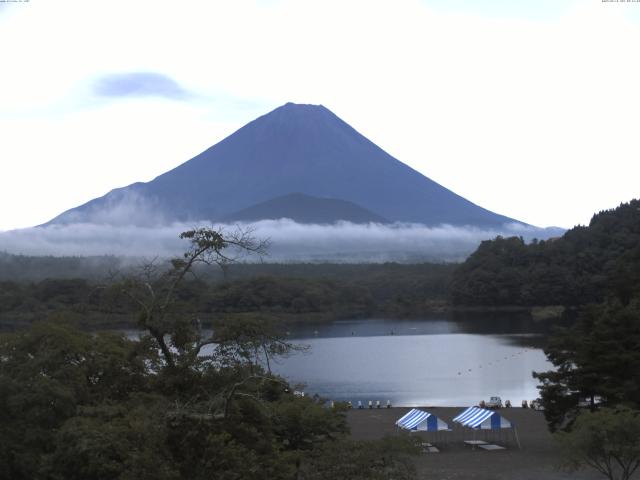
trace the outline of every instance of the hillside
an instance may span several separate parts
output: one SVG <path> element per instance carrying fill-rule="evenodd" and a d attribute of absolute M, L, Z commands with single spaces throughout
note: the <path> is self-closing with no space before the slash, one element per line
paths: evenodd
<path fill-rule="evenodd" d="M 640 200 L 633 200 L 614 209 L 601 212 L 593 216 L 588 226 L 578 226 L 568 231 L 560 238 L 527 244 L 519 237 L 503 238 L 482 242 L 478 249 L 455 271 L 451 287 L 451 294 L 454 305 L 565 305 L 574 306 L 600 302 L 609 296 L 618 298 L 622 303 L 626 303 L 635 295 L 640 294 Z"/>
<path fill-rule="evenodd" d="M 386 219 L 351 202 L 335 199 L 318 198 L 298 193 L 294 193 L 265 201 L 234 213 L 224 218 L 224 222 L 247 222 L 270 219 L 288 218 L 299 223 L 330 224 L 340 220 L 355 223 L 390 223 Z"/>

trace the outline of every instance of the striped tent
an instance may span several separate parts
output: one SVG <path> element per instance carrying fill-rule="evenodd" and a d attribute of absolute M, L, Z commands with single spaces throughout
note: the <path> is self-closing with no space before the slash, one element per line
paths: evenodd
<path fill-rule="evenodd" d="M 396 421 L 396 425 L 401 428 L 412 431 L 423 431 L 434 432 L 446 430 L 449 430 L 449 425 L 434 415 L 430 413 L 417 409 L 413 409 Z"/>
<path fill-rule="evenodd" d="M 453 419 L 453 421 L 462 425 L 463 426 L 476 429 L 489 430 L 508 428 L 512 428 L 513 426 L 511 422 L 503 417 L 497 412 L 493 410 L 484 409 L 479 407 L 469 407 Z"/>

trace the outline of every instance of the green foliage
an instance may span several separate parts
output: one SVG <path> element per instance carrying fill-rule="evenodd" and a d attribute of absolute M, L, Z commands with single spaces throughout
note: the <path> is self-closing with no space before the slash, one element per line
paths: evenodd
<path fill-rule="evenodd" d="M 640 292 L 640 200 L 634 200 L 613 210 L 601 212 L 593 217 L 588 227 L 579 226 L 570 230 L 561 238 L 525 244 L 522 238 L 499 238 L 483 242 L 479 247 L 454 273 L 451 285 L 451 296 L 453 304 L 494 306 L 503 305 L 556 305 L 577 306 L 600 302 L 609 296 L 613 296 L 623 303 L 628 303 L 632 297 Z"/>
<path fill-rule="evenodd" d="M 4 461 L 6 474 L 4 478 L 23 479 L 37 478 L 41 458 L 51 454 L 56 442 L 56 433 L 66 422 L 76 416 L 82 406 L 105 400 L 118 401 L 125 399 L 131 392 L 146 389 L 146 366 L 138 354 L 140 345 L 134 344 L 117 335 L 101 334 L 93 336 L 76 331 L 69 326 L 54 324 L 37 324 L 29 331 L 2 337 L 0 344 L 0 417 L 3 427 L 0 431 L 0 456 Z"/>
<path fill-rule="evenodd" d="M 593 468 L 611 480 L 628 480 L 640 465 L 640 412 L 624 408 L 614 409 L 605 408 L 595 412 L 583 412 L 577 419 L 573 428 L 570 432 L 561 432 L 556 435 L 563 452 L 564 466 L 570 470 L 576 470 L 584 466 Z"/>
<path fill-rule="evenodd" d="M 316 321 L 364 317 L 376 315 L 405 316 L 420 315 L 443 307 L 446 303 L 448 279 L 455 266 L 430 264 L 414 265 L 385 264 L 379 265 L 260 265 L 225 265 L 230 280 L 222 281 L 205 270 L 197 269 L 198 277 L 188 275 L 173 291 L 170 309 L 178 314 L 172 321 L 187 322 L 200 317 L 205 322 L 213 315 L 226 314 L 258 314 L 286 321 Z M 121 284 L 80 279 L 50 278 L 36 283 L 0 282 L 0 326 L 17 328 L 28 325 L 37 320 L 62 314 L 66 320 L 87 329 L 132 328 L 138 324 L 130 312 L 140 307 L 123 292 Z M 178 263 L 152 265 L 156 272 L 184 267 L 183 259 Z M 143 285 L 138 293 L 141 300 L 149 293 Z M 146 272 L 137 269 L 135 276 L 141 280 Z M 162 289 L 155 285 L 156 296 L 161 295 Z"/>
<path fill-rule="evenodd" d="M 333 280 L 311 280 L 288 278 L 259 277 L 251 279 L 226 283 L 216 287 L 207 301 L 207 311 L 221 313 L 258 312 L 301 314 L 333 312 L 340 316 L 349 312 L 354 316 L 361 316 L 369 314 L 374 310 L 374 302 L 369 290 L 363 287 Z"/>
<path fill-rule="evenodd" d="M 129 263 L 130 259 L 120 258 L 112 256 L 70 257 L 38 256 L 14 255 L 4 252 L 0 252 L 0 281 L 37 282 L 51 278 L 62 279 L 74 279 L 81 278 L 95 280 L 102 279 L 107 272 L 119 270 Z"/>
<path fill-rule="evenodd" d="M 49 472 L 52 478 L 63 480 L 110 479 L 121 479 L 176 480 L 180 478 L 172 460 L 171 454 L 165 442 L 167 426 L 163 419 L 163 399 L 147 396 L 122 403 L 103 403 L 93 407 L 85 407 L 75 416 L 66 421 L 56 435 L 56 446 L 44 468 Z"/>
<path fill-rule="evenodd" d="M 340 413 L 346 409 L 333 409 L 334 415 L 326 415 L 326 408 L 316 400 L 306 397 L 299 399 L 288 397 L 275 405 L 273 415 L 277 422 L 275 433 L 280 442 L 288 449 L 295 450 L 305 450 L 310 449 L 320 441 L 334 438 L 336 434 L 344 433 L 348 431 L 345 417 Z"/>
<path fill-rule="evenodd" d="M 640 409 L 640 299 L 631 301 L 628 305 L 613 302 L 591 307 L 584 312 L 578 322 L 570 328 L 560 329 L 552 336 L 545 350 L 548 358 L 556 367 L 554 371 L 534 374 L 542 383 L 540 389 L 545 409 L 545 415 L 552 430 L 557 428 L 570 426 L 578 411 L 580 398 L 591 403 L 592 410 L 596 406 L 594 401 L 597 396 L 603 399 L 603 404 L 614 405 L 623 404 Z"/>
<path fill-rule="evenodd" d="M 201 359 L 180 359 L 173 368 L 160 361 L 154 343 L 131 341 L 119 335 L 107 334 L 89 335 L 66 325 L 46 323 L 34 325 L 32 329 L 2 336 L 0 343 L 0 450 L 0 480 L 77 479 L 128 479 L 291 478 L 310 453 L 328 442 L 342 442 L 347 429 L 343 411 L 324 407 L 321 401 L 293 396 L 286 382 L 263 371 L 250 360 L 221 361 L 224 352 Z M 225 342 L 232 344 L 232 329 L 227 329 Z M 244 331 L 240 344 L 248 341 Z"/>
<path fill-rule="evenodd" d="M 415 468 L 410 459 L 411 455 L 415 455 L 418 451 L 414 440 L 407 436 L 400 437 L 387 437 L 379 441 L 347 441 L 339 443 L 328 443 L 313 451 L 303 467 L 301 478 L 307 480 L 342 479 L 347 480 L 409 480 L 415 478 Z"/>

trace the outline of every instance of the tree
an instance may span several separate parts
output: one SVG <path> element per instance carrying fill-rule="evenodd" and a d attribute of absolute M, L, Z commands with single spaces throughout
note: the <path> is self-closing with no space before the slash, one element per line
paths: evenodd
<path fill-rule="evenodd" d="M 616 301 L 588 308 L 577 323 L 571 328 L 558 330 L 551 338 L 545 352 L 548 358 L 555 365 L 555 370 L 534 374 L 542 383 L 540 390 L 547 421 L 552 431 L 561 428 L 569 428 L 578 414 L 580 401 L 586 398 L 592 411 L 596 408 L 596 397 L 600 397 L 603 405 L 613 406 L 623 404 L 633 408 L 640 408 L 640 300 L 635 300 L 624 306 Z"/>
<path fill-rule="evenodd" d="M 307 347 L 300 345 L 296 345 L 286 340 L 285 336 L 277 330 L 269 319 L 252 315 L 237 316 L 231 321 L 220 319 L 213 322 L 214 332 L 211 338 L 215 343 L 215 347 L 207 357 L 219 365 L 224 364 L 248 365 L 250 372 L 259 371 L 264 363 L 268 374 L 271 374 L 271 362 L 276 357 L 285 356 L 294 351 L 304 351 Z"/>
<path fill-rule="evenodd" d="M 585 411 L 579 415 L 571 432 L 561 432 L 556 435 L 563 450 L 565 462 L 564 466 L 570 470 L 576 470 L 584 466 L 595 469 L 610 480 L 628 480 L 640 465 L 640 412 L 624 408 L 614 409 L 604 408 L 596 412 Z"/>
<path fill-rule="evenodd" d="M 327 443 L 311 452 L 298 477 L 303 480 L 341 479 L 346 480 L 410 480 L 415 478 L 415 467 L 410 457 L 419 452 L 415 439 L 407 435 L 397 437 L 386 437 L 380 440 L 372 441 L 357 441 L 349 440 L 341 442 Z"/>
<path fill-rule="evenodd" d="M 214 265 L 224 268 L 245 254 L 265 254 L 268 242 L 264 240 L 258 240 L 253 237 L 250 230 L 237 230 L 228 234 L 223 231 L 210 228 L 198 228 L 180 233 L 180 238 L 189 241 L 189 247 L 182 257 L 171 259 L 171 268 L 160 273 L 155 262 L 144 264 L 138 277 L 130 277 L 123 282 L 122 290 L 139 308 L 139 326 L 148 332 L 158 345 L 167 366 L 174 367 L 181 358 L 193 362 L 204 346 L 215 342 L 214 338 L 203 338 L 200 324 L 197 318 L 189 319 L 175 309 L 177 291 L 187 276 L 194 274 L 193 269 L 197 264 Z"/>
<path fill-rule="evenodd" d="M 154 395 L 143 395 L 125 402 L 103 403 L 94 407 L 84 407 L 81 412 L 64 423 L 56 435 L 55 447 L 43 470 L 48 472 L 54 480 L 114 479 L 121 480 L 181 480 L 166 441 L 168 425 L 161 420 L 167 407 L 165 398 Z"/>
<path fill-rule="evenodd" d="M 273 406 L 273 415 L 277 422 L 274 430 L 279 439 L 286 445 L 286 450 L 308 450 L 325 440 L 334 440 L 348 431 L 346 420 L 342 413 L 348 408 L 343 404 L 336 404 L 333 408 L 336 415 L 327 415 L 323 400 L 315 398 L 305 397 L 299 398 L 293 396 L 285 398 Z"/>
<path fill-rule="evenodd" d="M 0 479 L 15 480 L 40 478 L 44 464 L 58 444 L 57 436 L 60 429 L 86 407 L 108 402 L 125 402 L 132 394 L 149 390 L 147 362 L 153 360 L 154 350 L 145 350 L 145 345 L 131 342 L 120 335 L 105 333 L 93 335 L 81 332 L 66 324 L 38 323 L 29 330 L 2 336 L 0 340 L 0 436 Z"/>

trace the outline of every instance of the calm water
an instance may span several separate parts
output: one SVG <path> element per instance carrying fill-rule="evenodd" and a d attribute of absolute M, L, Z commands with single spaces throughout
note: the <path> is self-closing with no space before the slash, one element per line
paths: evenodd
<path fill-rule="evenodd" d="M 310 395 L 317 394 L 326 399 L 367 403 L 378 400 L 384 405 L 388 399 L 395 406 L 468 406 L 497 395 L 517 406 L 525 399 L 529 401 L 538 397 L 537 382 L 531 375 L 532 371 L 546 371 L 552 369 L 540 347 L 543 330 L 540 325 L 528 319 L 512 314 L 474 316 L 463 314 L 448 319 L 438 318 L 415 320 L 372 319 L 334 322 L 328 324 L 293 327 L 287 334 L 292 343 L 309 346 L 308 351 L 295 354 L 272 363 L 273 370 Z M 140 332 L 126 331 L 131 338 L 136 338 Z"/>
<path fill-rule="evenodd" d="M 539 397 L 531 372 L 552 369 L 541 349 L 535 347 L 540 333 L 536 325 L 528 321 L 497 317 L 480 319 L 424 320 L 362 320 L 303 327 L 289 332 L 290 338 L 296 343 L 309 345 L 309 352 L 298 353 L 273 365 L 273 369 L 293 383 L 304 383 L 304 392 L 335 400 L 350 400 L 354 403 L 380 400 L 384 404 L 388 400 L 398 406 L 436 405 L 447 406 L 461 406 L 475 404 L 494 395 L 511 400 L 514 405 L 519 405 L 523 399 L 530 400 Z"/>

